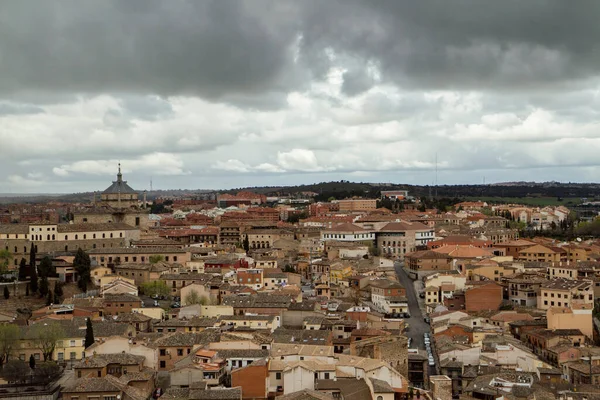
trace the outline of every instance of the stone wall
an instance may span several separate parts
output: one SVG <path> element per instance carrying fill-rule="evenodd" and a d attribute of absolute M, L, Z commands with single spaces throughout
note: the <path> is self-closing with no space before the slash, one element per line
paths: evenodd
<path fill-rule="evenodd" d="M 402 336 L 387 336 L 385 337 L 376 337 L 352 343 L 350 350 L 352 355 L 382 360 L 387 362 L 396 370 L 406 378 L 408 375 L 408 341 L 406 337 Z"/>

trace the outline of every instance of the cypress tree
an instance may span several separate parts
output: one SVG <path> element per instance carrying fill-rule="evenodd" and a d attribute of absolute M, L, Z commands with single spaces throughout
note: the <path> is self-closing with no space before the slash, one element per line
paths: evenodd
<path fill-rule="evenodd" d="M 88 318 L 86 324 L 85 346 L 85 348 L 87 348 L 92 345 L 95 341 L 94 336 L 92 323 L 90 318 Z"/>
<path fill-rule="evenodd" d="M 46 301 L 46 305 L 51 305 L 53 302 L 54 298 L 53 294 L 51 290 L 48 290 L 47 298 Z"/>
<path fill-rule="evenodd" d="M 33 293 L 37 292 L 39 287 L 38 284 L 38 277 L 37 273 L 36 268 L 34 265 L 30 270 L 30 288 Z"/>
<path fill-rule="evenodd" d="M 58 281 L 56 281 L 54 287 L 54 291 L 55 297 L 61 298 L 63 297 L 63 293 L 62 284 Z"/>
<path fill-rule="evenodd" d="M 42 276 L 40 279 L 39 284 L 39 292 L 41 296 L 42 297 L 47 295 L 49 291 L 49 284 L 48 279 L 46 276 Z"/>
<path fill-rule="evenodd" d="M 25 281 L 27 277 L 27 266 L 25 258 L 21 258 L 19 266 L 18 276 L 18 280 L 21 281 Z"/>
<path fill-rule="evenodd" d="M 28 296 L 30 295 L 30 288 L 29 290 L 30 285 L 28 284 L 26 284 L 26 291 L 25 295 Z"/>
<path fill-rule="evenodd" d="M 29 361 L 29 365 L 31 369 L 35 369 L 35 359 L 33 354 L 31 355 L 30 356 Z"/>
<path fill-rule="evenodd" d="M 32 242 L 30 252 L 30 263 L 29 261 L 30 269 L 32 269 L 32 270 L 36 268 L 36 253 L 34 244 Z"/>
<path fill-rule="evenodd" d="M 5 299 L 9 300 L 8 299 L 10 298 L 10 294 L 9 291 L 8 286 L 4 286 L 4 294 L 3 292 Z"/>

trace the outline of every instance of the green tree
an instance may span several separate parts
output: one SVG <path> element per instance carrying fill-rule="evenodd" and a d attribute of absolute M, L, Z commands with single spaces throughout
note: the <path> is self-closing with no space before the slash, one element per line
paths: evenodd
<path fill-rule="evenodd" d="M 150 263 L 153 264 L 155 264 L 164 261 L 164 256 L 162 255 L 156 254 L 158 255 L 151 255 L 149 258 Z"/>
<path fill-rule="evenodd" d="M 54 292 L 55 298 L 62 299 L 62 298 L 64 294 L 63 292 L 62 283 L 58 281 L 56 281 L 54 287 Z M 60 303 L 60 301 L 58 302 L 55 301 L 56 304 Z"/>
<path fill-rule="evenodd" d="M 248 252 L 250 248 L 249 240 L 248 235 L 245 235 L 243 242 L 243 247 L 246 252 Z"/>
<path fill-rule="evenodd" d="M 34 376 L 38 381 L 42 381 L 47 382 L 52 380 L 56 378 L 60 372 L 60 368 L 57 363 L 50 360 L 51 361 L 45 361 L 39 364 L 34 371 Z"/>
<path fill-rule="evenodd" d="M 34 244 L 32 242 L 30 250 L 30 258 L 29 262 L 30 270 L 34 270 L 36 269 L 36 248 Z M 37 276 L 37 270 L 36 272 L 36 278 Z M 31 271 L 29 272 L 32 273 Z"/>
<path fill-rule="evenodd" d="M 32 268 L 30 265 L 30 286 L 29 284 L 32 293 L 37 293 L 39 288 L 38 283 L 38 277 L 35 265 Z"/>
<path fill-rule="evenodd" d="M 0 325 L 0 367 L 8 360 L 12 354 L 13 350 L 17 345 L 21 335 L 21 332 L 18 326 L 11 324 L 7 324 L 5 325 Z"/>
<path fill-rule="evenodd" d="M 23 361 L 17 359 L 6 362 L 8 363 L 3 367 L 2 372 L 2 376 L 6 381 L 19 383 L 25 381 L 29 375 L 30 369 L 28 365 Z"/>
<path fill-rule="evenodd" d="M 283 272 L 291 273 L 295 273 L 296 271 L 292 265 L 288 264 L 287 263 L 284 267 Z"/>
<path fill-rule="evenodd" d="M 9 291 L 8 286 L 5 285 L 4 287 L 3 294 L 6 300 L 8 300 L 10 298 L 10 294 Z"/>
<path fill-rule="evenodd" d="M 413 399 L 414 395 L 414 391 L 413 387 L 409 387 L 408 397 L 409 399 Z"/>
<path fill-rule="evenodd" d="M 95 341 L 94 337 L 93 326 L 90 318 L 88 318 L 86 322 L 86 327 L 85 344 L 85 348 L 87 348 L 92 345 Z"/>
<path fill-rule="evenodd" d="M 46 301 L 46 305 L 52 305 L 53 303 L 54 298 L 53 293 L 51 290 L 48 290 Z"/>
<path fill-rule="evenodd" d="M 73 265 L 79 277 L 78 282 L 78 286 L 83 292 L 87 291 L 87 287 L 91 280 L 91 261 L 89 255 L 79 248 L 75 256 L 74 260 Z"/>
<path fill-rule="evenodd" d="M 198 292 L 192 289 L 184 299 L 186 305 L 191 305 L 196 304 L 205 305 L 209 304 L 209 299 L 208 299 L 204 296 L 200 296 Z"/>
<path fill-rule="evenodd" d="M 8 269 L 8 268 L 12 259 L 12 254 L 8 251 L 9 250 L 4 249 L 0 250 L 0 273 L 5 273 Z"/>
<path fill-rule="evenodd" d="M 42 352 L 44 361 L 51 361 L 53 353 L 59 340 L 63 340 L 65 337 L 65 332 L 61 325 L 57 322 L 51 322 L 49 323 L 35 323 L 30 329 L 28 333 L 29 337 L 33 342 L 35 347 Z"/>
<path fill-rule="evenodd" d="M 46 276 L 42 276 L 39 281 L 39 292 L 42 297 L 46 296 L 48 294 L 49 290 L 49 284 L 48 279 Z"/>
<path fill-rule="evenodd" d="M 38 268 L 40 278 L 41 277 L 49 277 L 55 275 L 55 267 L 53 266 L 52 259 L 48 256 L 44 256 L 46 257 L 43 257 Z"/>
<path fill-rule="evenodd" d="M 35 358 L 33 354 L 31 354 L 29 360 L 29 366 L 33 371 L 35 368 L 36 363 Z"/>
<path fill-rule="evenodd" d="M 26 284 L 26 291 L 25 295 L 28 296 L 30 295 L 30 284 Z"/>
<path fill-rule="evenodd" d="M 25 281 L 27 278 L 27 266 L 25 258 L 21 258 L 19 266 L 18 276 L 18 280 L 21 281 Z"/>
<path fill-rule="evenodd" d="M 158 281 L 153 281 L 142 284 L 142 290 L 145 295 L 150 296 L 165 296 L 169 295 L 170 291 L 168 286 L 165 281 L 161 280 L 156 280 Z"/>

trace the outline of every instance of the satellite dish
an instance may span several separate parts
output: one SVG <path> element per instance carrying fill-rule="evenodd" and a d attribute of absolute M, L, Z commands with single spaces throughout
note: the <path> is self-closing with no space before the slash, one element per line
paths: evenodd
<path fill-rule="evenodd" d="M 579 242 L 583 241 L 582 240 L 582 239 L 578 237 L 578 238 L 575 239 Z"/>

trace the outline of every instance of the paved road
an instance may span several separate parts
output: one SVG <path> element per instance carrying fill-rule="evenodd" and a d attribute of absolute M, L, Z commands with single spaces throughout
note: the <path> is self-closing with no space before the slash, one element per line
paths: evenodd
<path fill-rule="evenodd" d="M 400 263 L 395 263 L 395 269 L 399 281 L 405 288 L 408 301 L 409 311 L 412 318 L 405 320 L 409 325 L 409 329 L 405 336 L 412 338 L 411 348 L 417 348 L 422 350 L 426 350 L 423 337 L 423 333 L 430 333 L 430 325 L 424 322 L 424 317 L 420 308 L 418 295 L 415 290 L 414 282 L 407 274 Z M 435 367 L 429 367 L 429 375 L 437 375 Z"/>

